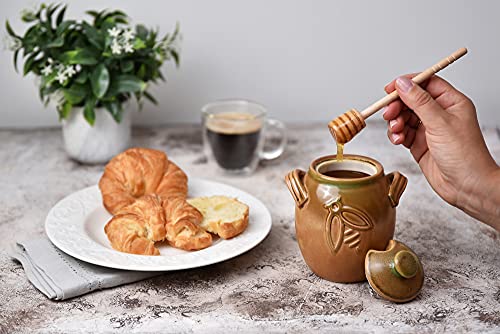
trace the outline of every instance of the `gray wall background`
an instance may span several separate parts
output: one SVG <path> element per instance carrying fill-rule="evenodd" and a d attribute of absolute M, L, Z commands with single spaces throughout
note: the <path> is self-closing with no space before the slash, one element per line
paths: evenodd
<path fill-rule="evenodd" d="M 81 19 L 85 9 L 121 8 L 131 16 L 133 22 L 159 27 L 162 34 L 171 31 L 176 21 L 180 22 L 184 38 L 181 66 L 177 71 L 171 64 L 163 69 L 169 82 L 154 87 L 152 91 L 160 102 L 159 108 L 146 103 L 144 111 L 133 116 L 135 124 L 198 122 L 200 106 L 215 99 L 239 97 L 255 100 L 267 105 L 271 116 L 290 122 L 326 121 L 353 107 L 360 110 L 383 95 L 383 86 L 399 74 L 421 70 L 463 45 L 469 48 L 469 54 L 441 74 L 471 97 L 477 106 L 480 122 L 484 125 L 500 125 L 499 99 L 500 75 L 500 1 L 422 1 L 359 1 L 261 0 L 243 1 L 225 0 L 195 1 L 191 0 L 167 1 L 69 0 L 68 16 Z M 33 76 L 24 78 L 13 70 L 11 52 L 3 50 L 0 54 L 0 127 L 56 126 L 58 122 L 54 107 L 43 108 L 39 100 Z M 0 20 L 4 34 L 4 21 L 8 18 L 16 31 L 27 29 L 19 19 L 20 9 L 34 5 L 32 0 L 5 1 L 0 2 Z"/>

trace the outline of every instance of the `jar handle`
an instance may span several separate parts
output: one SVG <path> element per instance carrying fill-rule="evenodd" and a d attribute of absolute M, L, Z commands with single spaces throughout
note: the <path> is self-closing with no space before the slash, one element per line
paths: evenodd
<path fill-rule="evenodd" d="M 295 201 L 298 208 L 300 208 L 304 205 L 308 198 L 307 189 L 305 188 L 304 181 L 305 172 L 299 169 L 295 169 L 287 174 L 285 177 L 285 181 L 287 186 Z"/>
<path fill-rule="evenodd" d="M 408 183 L 408 179 L 403 175 L 396 171 L 386 175 L 389 182 L 389 191 L 388 196 L 391 203 L 392 207 L 396 207 L 399 203 L 400 198 L 404 191 Z"/>

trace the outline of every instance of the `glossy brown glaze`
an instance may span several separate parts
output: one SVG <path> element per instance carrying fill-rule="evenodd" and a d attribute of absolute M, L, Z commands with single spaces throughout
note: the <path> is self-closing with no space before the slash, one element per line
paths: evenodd
<path fill-rule="evenodd" d="M 385 176 L 382 166 L 377 161 L 363 156 L 345 155 L 344 161 L 353 161 L 365 171 L 370 170 L 369 176 L 350 179 L 329 177 L 320 173 L 322 166 L 328 167 L 331 162 L 336 160 L 336 156 L 326 156 L 313 161 L 307 173 L 297 170 L 290 172 L 285 179 L 288 187 L 296 202 L 295 221 L 297 239 L 305 261 L 314 273 L 328 280 L 338 282 L 356 282 L 365 280 L 364 263 L 368 249 L 384 250 L 394 234 L 395 222 L 395 207 L 406 185 L 406 177 L 396 172 Z"/>
<path fill-rule="evenodd" d="M 415 298 L 421 290 L 424 280 L 424 273 L 422 265 L 414 252 L 401 242 L 391 240 L 388 245 L 386 250 L 382 251 L 370 250 L 366 256 L 365 263 L 366 276 L 370 285 L 378 294 L 384 298 L 394 302 L 406 302 Z"/>

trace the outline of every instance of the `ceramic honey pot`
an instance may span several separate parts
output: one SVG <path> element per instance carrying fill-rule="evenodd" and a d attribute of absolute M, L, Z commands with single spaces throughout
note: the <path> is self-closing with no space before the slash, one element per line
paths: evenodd
<path fill-rule="evenodd" d="M 395 233 L 396 207 L 407 184 L 407 178 L 398 172 L 393 172 L 385 175 L 382 165 L 374 159 L 357 155 L 344 155 L 343 161 L 338 161 L 335 155 L 318 158 L 312 162 L 307 173 L 297 169 L 288 173 L 285 179 L 287 186 L 295 201 L 295 219 L 296 235 L 303 258 L 312 271 L 320 277 L 336 282 L 357 282 L 366 280 L 365 273 L 365 257 L 369 250 L 384 251 Z M 334 176 L 345 171 L 355 173 L 355 177 L 347 178 Z"/>

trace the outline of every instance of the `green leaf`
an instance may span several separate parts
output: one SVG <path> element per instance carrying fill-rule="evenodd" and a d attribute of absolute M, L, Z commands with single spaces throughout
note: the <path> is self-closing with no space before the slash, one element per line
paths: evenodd
<path fill-rule="evenodd" d="M 59 36 L 51 42 L 46 45 L 47 48 L 56 48 L 60 47 L 64 45 L 64 36 Z"/>
<path fill-rule="evenodd" d="M 62 54 L 62 61 L 65 63 L 73 64 L 90 65 L 94 65 L 98 63 L 98 61 L 94 53 L 87 49 L 83 49 L 81 48 L 74 50 L 68 51 Z"/>
<path fill-rule="evenodd" d="M 147 38 L 148 34 L 148 30 L 144 25 L 140 25 L 140 24 L 136 26 L 136 34 L 140 39 L 145 40 Z"/>
<path fill-rule="evenodd" d="M 15 38 L 19 38 L 20 37 L 16 35 L 10 25 L 9 21 L 7 19 L 5 25 L 6 25 L 6 29 L 9 35 Z"/>
<path fill-rule="evenodd" d="M 125 73 L 133 71 L 134 65 L 133 61 L 129 60 L 123 60 L 120 62 L 120 66 L 121 70 Z"/>
<path fill-rule="evenodd" d="M 113 23 L 114 22 L 127 24 L 128 23 L 127 19 L 127 15 L 123 12 L 119 10 L 115 10 L 115 11 L 107 13 L 104 16 L 100 17 L 100 21 L 103 22 L 105 21 L 109 23 Z"/>
<path fill-rule="evenodd" d="M 160 73 L 162 72 L 158 70 L 157 74 L 160 79 L 165 82 L 166 80 L 162 73 Z"/>
<path fill-rule="evenodd" d="M 137 50 L 146 48 L 146 45 L 144 41 L 139 38 L 135 38 L 133 45 L 134 49 L 136 49 Z"/>
<path fill-rule="evenodd" d="M 57 75 L 57 71 L 54 70 L 54 71 L 47 76 L 42 75 L 41 78 L 41 85 L 44 86 L 48 87 L 52 87 L 51 85 Z M 56 85 L 52 86 L 55 87 Z"/>
<path fill-rule="evenodd" d="M 170 40 L 170 42 L 173 42 L 178 36 L 180 31 L 180 27 L 179 22 L 176 22 L 176 24 L 174 32 L 171 37 Z"/>
<path fill-rule="evenodd" d="M 48 7 L 47 12 L 47 20 L 49 23 L 52 22 L 52 16 L 55 12 L 61 5 L 62 4 L 52 4 Z"/>
<path fill-rule="evenodd" d="M 47 76 L 41 76 L 42 82 L 41 84 L 44 86 L 50 86 L 55 79 L 57 75 L 57 71 L 53 70 L 52 73 Z M 55 88 L 55 85 L 54 86 Z"/>
<path fill-rule="evenodd" d="M 117 17 L 119 18 L 114 18 L 114 21 L 115 23 L 128 24 L 128 20 L 123 18 L 121 18 Z"/>
<path fill-rule="evenodd" d="M 53 93 L 60 88 L 54 85 L 48 87 L 42 78 L 42 83 L 39 90 L 40 97 L 42 101 L 43 101 L 45 106 L 48 104 L 49 100 L 48 96 Z M 45 102 L 44 100 L 45 98 Z"/>
<path fill-rule="evenodd" d="M 56 27 L 60 25 L 63 20 L 65 14 L 66 8 L 67 10 L 67 5 L 65 5 L 60 11 L 57 16 L 56 21 Z"/>
<path fill-rule="evenodd" d="M 137 103 L 138 109 L 140 111 L 142 110 L 143 106 L 142 97 L 142 93 L 140 92 L 136 93 L 134 93 L 135 98 Z"/>
<path fill-rule="evenodd" d="M 171 51 L 170 49 L 170 53 L 174 59 L 176 66 L 177 67 L 179 67 L 180 62 L 178 53 L 177 52 L 177 51 L 172 49 Z"/>
<path fill-rule="evenodd" d="M 89 42 L 99 50 L 103 49 L 103 40 L 101 36 L 99 34 L 96 28 L 92 27 L 92 26 L 85 22 L 83 22 L 82 25 L 84 35 L 88 38 Z"/>
<path fill-rule="evenodd" d="M 151 45 L 149 46 L 152 47 L 156 44 L 156 40 L 158 33 L 157 31 L 153 30 L 149 33 L 149 36 L 146 42 L 147 45 Z"/>
<path fill-rule="evenodd" d="M 85 86 L 80 84 L 75 83 L 68 88 L 63 89 L 63 93 L 66 100 L 70 103 L 74 105 L 76 105 L 80 103 L 84 100 L 87 95 L 86 88 Z"/>
<path fill-rule="evenodd" d="M 126 18 L 128 17 L 127 14 L 122 11 L 118 10 L 116 10 L 112 12 L 111 11 L 110 15 L 116 17 L 121 17 Z"/>
<path fill-rule="evenodd" d="M 17 60 L 19 52 L 22 49 L 18 49 L 14 52 L 13 59 L 15 70 L 17 73 L 18 71 L 17 64 Z"/>
<path fill-rule="evenodd" d="M 95 122 L 95 114 L 94 107 L 95 109 L 96 100 L 94 97 L 90 97 L 92 98 L 87 99 L 85 104 L 83 113 L 84 117 L 91 126 L 93 126 Z"/>
<path fill-rule="evenodd" d="M 120 93 L 126 93 L 139 92 L 144 91 L 146 87 L 146 83 L 135 76 L 131 75 L 119 75 L 112 79 L 107 96 L 115 96 Z"/>
<path fill-rule="evenodd" d="M 105 107 L 110 113 L 117 123 L 121 123 L 123 111 L 121 103 L 118 101 L 112 101 L 114 102 L 105 103 L 104 105 Z"/>
<path fill-rule="evenodd" d="M 141 64 L 141 65 L 137 73 L 137 76 L 142 79 L 144 79 L 144 78 L 146 74 L 146 68 L 145 64 Z"/>
<path fill-rule="evenodd" d="M 40 84 L 39 91 L 39 96 L 41 101 L 44 101 L 45 95 L 45 87 L 41 85 Z"/>
<path fill-rule="evenodd" d="M 62 106 L 58 106 L 57 109 L 59 113 L 60 120 L 65 119 L 69 116 L 70 113 L 72 108 L 72 104 L 69 102 L 65 102 Z"/>
<path fill-rule="evenodd" d="M 146 98 L 151 102 L 156 105 L 158 105 L 158 102 L 149 92 L 145 91 L 143 93 Z"/>
<path fill-rule="evenodd" d="M 58 25 L 56 31 L 56 35 L 64 35 L 68 32 L 67 30 L 72 24 L 77 23 L 73 20 L 68 20 L 63 22 Z"/>
<path fill-rule="evenodd" d="M 100 14 L 97 11 L 93 10 L 89 10 L 85 12 L 85 13 L 94 17 L 94 18 L 98 16 Z"/>
<path fill-rule="evenodd" d="M 33 68 L 35 64 L 35 59 L 38 55 L 38 53 L 33 53 L 29 55 L 29 56 L 25 61 L 23 69 L 23 74 L 24 76 L 28 74 Z"/>
<path fill-rule="evenodd" d="M 105 65 L 101 63 L 101 64 L 97 65 L 93 71 L 90 76 L 90 81 L 94 95 L 98 98 L 103 97 L 107 90 L 109 86 L 110 80 L 110 76 L 108 70 Z"/>
<path fill-rule="evenodd" d="M 37 16 L 33 13 L 30 11 L 29 11 L 22 15 L 21 20 L 24 22 L 29 23 L 34 21 L 37 20 Z"/>
<path fill-rule="evenodd" d="M 88 75 L 86 71 L 85 70 L 81 70 L 79 74 L 75 77 L 75 82 L 81 84 L 85 83 L 87 81 L 88 77 Z"/>

